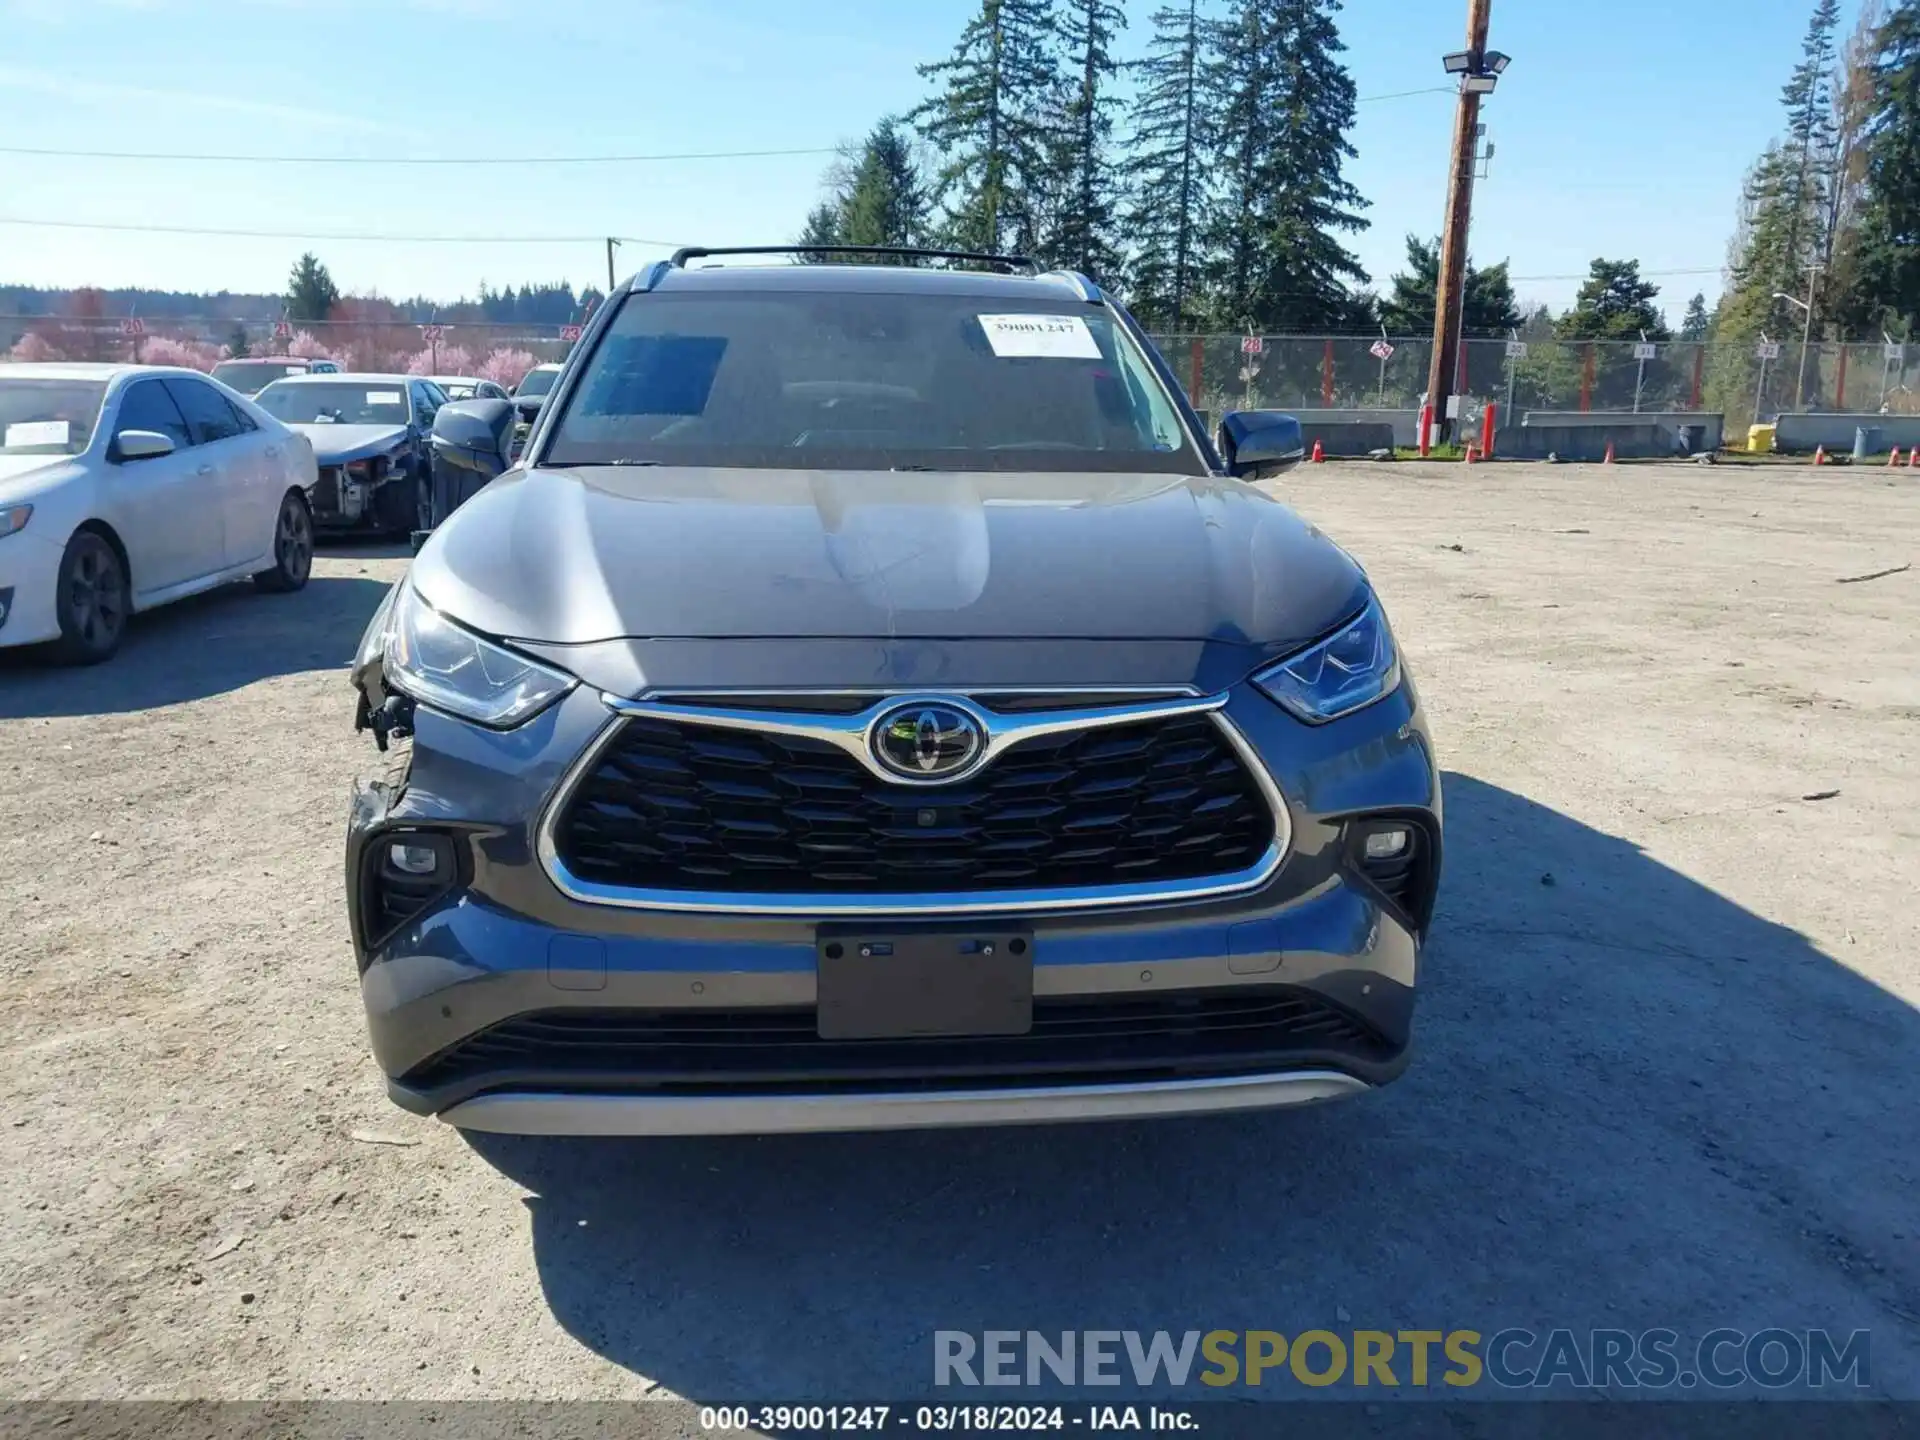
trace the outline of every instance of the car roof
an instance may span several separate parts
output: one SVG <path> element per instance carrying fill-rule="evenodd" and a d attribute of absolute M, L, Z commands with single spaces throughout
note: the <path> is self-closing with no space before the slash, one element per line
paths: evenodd
<path fill-rule="evenodd" d="M 386 373 L 346 371 L 338 372 L 310 373 L 283 377 L 273 382 L 274 386 L 291 386 L 328 383 L 377 382 L 383 384 L 404 386 L 412 381 L 430 378 L 421 376 Z"/>
<path fill-rule="evenodd" d="M 924 268 L 919 266 L 737 263 L 711 263 L 693 267 L 665 266 L 637 277 L 632 288 L 656 293 L 744 291 L 835 292 L 903 294 L 926 293 L 971 297 L 981 300 L 1027 300 L 1039 302 L 1092 302 L 1079 277 L 1063 272 L 1034 275 Z"/>
<path fill-rule="evenodd" d="M 188 367 L 146 365 L 106 362 L 0 362 L 0 378 L 32 378 L 112 382 L 120 377 L 146 375 L 207 377 L 205 373 Z"/>
<path fill-rule="evenodd" d="M 326 357 L 310 357 L 279 354 L 275 355 L 251 355 L 233 356 L 218 362 L 222 364 L 242 363 L 311 364 Z"/>

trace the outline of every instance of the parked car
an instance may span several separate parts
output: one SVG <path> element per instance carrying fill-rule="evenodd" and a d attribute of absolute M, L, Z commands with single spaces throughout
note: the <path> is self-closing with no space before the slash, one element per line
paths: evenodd
<path fill-rule="evenodd" d="M 451 400 L 466 400 L 478 398 L 509 398 L 509 391 L 496 382 L 478 377 L 436 376 L 427 377 Z"/>
<path fill-rule="evenodd" d="M 1231 413 L 1210 442 L 1164 360 L 1121 305 L 1084 278 L 998 257 L 991 272 L 859 264 L 706 267 L 687 250 L 616 291 L 588 328 L 516 466 L 503 453 L 509 406 L 476 400 L 442 408 L 434 439 L 495 478 L 436 530 L 369 626 L 352 671 L 363 724 L 381 745 L 407 744 L 399 779 L 359 788 L 348 825 L 347 901 L 373 1049 L 397 1103 L 471 1129 L 562 1134 L 772 1132 L 1160 1115 L 1294 1104 L 1362 1092 L 1401 1073 L 1441 856 L 1440 781 L 1420 704 L 1378 596 L 1357 562 L 1252 480 L 1299 462 L 1302 428 L 1289 415 Z"/>
<path fill-rule="evenodd" d="M 266 591 L 295 591 L 307 584 L 314 539 L 307 497 L 316 472 L 309 443 L 245 399 L 196 371 L 156 366 L 48 363 L 0 365 L 0 647 L 51 642 L 59 659 L 76 663 L 102 662 L 119 647 L 130 615 L 249 575 Z"/>
<path fill-rule="evenodd" d="M 424 377 L 393 374 L 341 373 L 287 377 L 264 388 L 255 399 L 260 407 L 311 440 L 320 471 L 311 497 L 315 524 L 324 530 L 367 530 L 402 538 L 430 527 L 431 495 L 429 438 L 435 414 L 447 402 L 438 387 Z"/>
<path fill-rule="evenodd" d="M 544 403 L 564 369 L 563 365 L 555 363 L 535 365 L 514 388 L 512 394 L 517 421 L 513 436 L 514 449 L 511 453 L 516 459 Z"/>
<path fill-rule="evenodd" d="M 212 371 L 213 377 L 243 396 L 253 396 L 270 383 L 294 375 L 340 373 L 341 367 L 336 361 L 304 357 L 280 356 L 238 358 L 220 362 Z"/>

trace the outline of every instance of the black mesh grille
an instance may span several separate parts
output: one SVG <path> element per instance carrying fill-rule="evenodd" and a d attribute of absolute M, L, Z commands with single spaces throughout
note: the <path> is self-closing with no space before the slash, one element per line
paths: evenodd
<path fill-rule="evenodd" d="M 1096 728 L 1022 742 L 970 780 L 939 787 L 902 786 L 880 780 L 849 754 L 824 741 L 729 730 L 646 717 L 629 720 L 572 796 L 556 828 L 557 849 L 572 873 L 590 882 L 635 888 L 804 894 L 964 892 L 1179 880 L 1231 874 L 1253 866 L 1274 838 L 1274 818 L 1254 778 L 1212 721 L 1202 714 Z"/>
<path fill-rule="evenodd" d="M 416 1068 L 404 1082 L 422 1090 L 577 1080 L 687 1089 L 852 1085 L 873 1082 L 928 1084 L 966 1080 L 1030 1081 L 1050 1076 L 1113 1079 L 1201 1073 L 1244 1073 L 1331 1056 L 1375 1064 L 1391 1057 L 1394 1049 L 1364 1023 L 1307 992 L 1266 986 L 1244 990 L 1172 993 L 1141 998 L 1037 998 L 1031 1033 L 1018 1036 L 842 1041 L 819 1038 L 812 1008 L 739 1011 L 550 1011 L 517 1016 L 466 1039 Z"/>

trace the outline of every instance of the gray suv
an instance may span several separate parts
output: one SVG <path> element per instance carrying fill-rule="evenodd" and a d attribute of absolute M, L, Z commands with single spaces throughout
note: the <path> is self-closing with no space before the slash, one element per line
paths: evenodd
<path fill-rule="evenodd" d="M 860 264 L 697 263 L 764 252 L 686 250 L 618 289 L 576 347 L 516 463 L 509 401 L 447 404 L 435 422 L 437 461 L 476 489 L 435 531 L 371 623 L 353 670 L 361 723 L 396 764 L 355 792 L 346 851 L 347 898 L 373 1049 L 399 1105 L 470 1129 L 545 1134 L 755 1133 L 1160 1115 L 1285 1105 L 1356 1093 L 1392 1080 L 1406 1064 L 1416 974 L 1441 862 L 1439 775 L 1416 695 L 1378 597 L 1348 554 L 1248 480 L 1300 459 L 1299 424 L 1269 412 L 1228 414 L 1212 442 L 1156 349 L 1122 307 L 1085 278 L 1014 258 L 914 252 L 837 255 Z"/>

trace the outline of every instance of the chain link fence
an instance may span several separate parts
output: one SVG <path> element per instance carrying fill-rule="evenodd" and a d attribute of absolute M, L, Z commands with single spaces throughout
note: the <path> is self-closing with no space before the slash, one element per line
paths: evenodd
<path fill-rule="evenodd" d="M 1920 345 L 1818 343 L 1580 341 L 1471 339 L 1464 343 L 1455 388 L 1471 417 L 1493 402 L 1515 417 L 1529 410 L 1626 413 L 1724 412 L 1730 438 L 1754 421 L 1794 410 L 1858 413 L 1920 414 Z M 290 353 L 332 359 L 351 370 L 479 375 L 511 384 L 533 364 L 564 360 L 580 332 L 577 325 L 471 322 L 430 325 L 387 319 L 287 323 L 213 318 L 35 317 L 0 317 L 0 355 L 20 360 L 51 359 L 187 364 L 206 369 L 236 353 L 262 356 Z M 1244 336 L 1228 334 L 1169 334 L 1154 338 L 1197 407 L 1217 414 L 1232 409 L 1416 409 L 1426 392 L 1432 348 L 1431 339 L 1382 336 Z"/>
<path fill-rule="evenodd" d="M 1737 435 L 1756 419 L 1796 410 L 1854 413 L 1920 414 L 1920 345 L 1811 343 L 1575 341 L 1470 339 L 1464 343 L 1454 388 L 1470 414 L 1496 402 L 1512 415 L 1531 410 L 1637 413 L 1710 411 L 1726 414 L 1728 435 Z M 1238 408 L 1313 409 L 1415 409 L 1423 402 L 1433 353 L 1431 339 L 1388 337 L 1250 337 L 1214 334 L 1154 337 L 1197 407 L 1217 412 Z"/>

